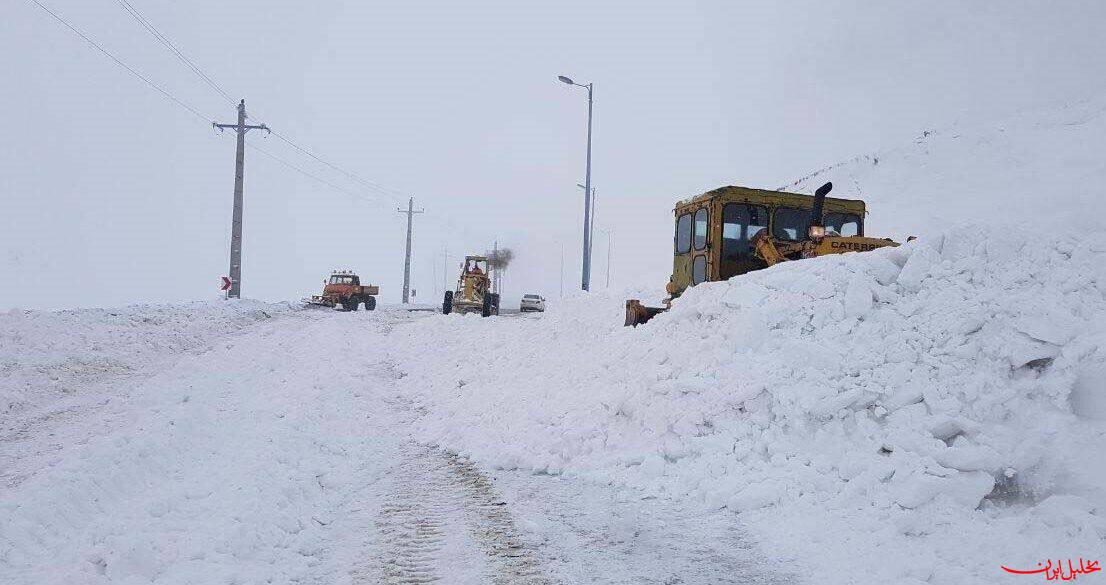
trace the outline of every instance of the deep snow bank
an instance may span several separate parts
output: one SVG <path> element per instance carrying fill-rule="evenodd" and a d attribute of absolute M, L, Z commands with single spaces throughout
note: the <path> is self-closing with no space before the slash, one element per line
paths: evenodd
<path fill-rule="evenodd" d="M 896 248 L 799 262 L 692 289 L 670 311 L 637 330 L 621 328 L 622 299 L 577 298 L 536 319 L 425 318 L 406 330 L 412 341 L 436 339 L 430 353 L 442 367 L 414 369 L 404 381 L 412 393 L 425 392 L 424 437 L 490 464 L 585 476 L 688 497 L 742 512 L 775 550 L 798 557 L 825 582 L 987 582 L 999 579 L 998 563 L 1030 565 L 1048 555 L 1099 555 L 1106 535 L 1104 477 L 1088 462 L 1103 460 L 1102 400 L 1106 350 L 1106 248 L 1091 238 L 1027 234 L 1013 229 L 964 228 Z"/>
<path fill-rule="evenodd" d="M 395 374 L 377 359 L 383 352 L 383 330 L 397 316 L 388 311 L 345 313 L 319 311 L 277 316 L 282 307 L 248 302 L 223 303 L 134 307 L 105 313 L 33 314 L 28 317 L 52 333 L 68 322 L 89 336 L 87 354 L 73 341 L 66 350 L 51 346 L 41 350 L 42 355 L 96 355 L 140 367 L 143 375 L 78 386 L 77 393 L 120 396 L 108 409 L 79 408 L 61 424 L 47 429 L 59 439 L 57 450 L 26 453 L 28 440 L 0 441 L 0 456 L 8 448 L 33 461 L 35 472 L 10 483 L 0 480 L 0 584 L 168 583 L 173 584 L 241 583 L 352 583 L 355 569 L 372 556 L 362 545 L 373 540 L 372 514 L 357 514 L 362 505 L 372 511 L 378 505 L 366 490 L 396 459 L 381 455 L 392 411 L 380 405 Z M 237 336 L 223 334 L 262 319 Z M 11 418 L 26 420 L 26 412 Z"/>
<path fill-rule="evenodd" d="M 231 302 L 198 302 L 185 304 L 143 305 L 109 309 L 80 309 L 60 311 L 31 311 L 15 309 L 0 314 L 0 415 L 9 415 L 77 393 L 99 379 L 128 374 L 158 359 L 207 348 L 214 340 L 278 313 L 291 310 L 291 305 L 264 303 L 246 300 Z"/>

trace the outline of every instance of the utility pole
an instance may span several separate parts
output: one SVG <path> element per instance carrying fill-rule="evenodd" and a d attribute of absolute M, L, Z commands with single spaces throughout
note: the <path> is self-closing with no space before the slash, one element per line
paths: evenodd
<path fill-rule="evenodd" d="M 238 115 L 236 124 L 227 124 L 213 123 L 213 127 L 219 130 L 232 129 L 237 133 L 236 159 L 231 234 L 229 277 L 232 283 L 226 294 L 227 299 L 240 298 L 241 288 L 241 262 L 242 240 L 243 206 L 244 162 L 245 134 L 252 129 L 271 131 L 265 124 L 255 125 L 249 125 L 245 123 L 247 117 L 243 98 L 238 105 L 237 110 Z"/>
<path fill-rule="evenodd" d="M 412 219 L 414 214 L 419 213 L 424 213 L 425 210 L 414 210 L 413 205 L 413 196 L 409 201 L 408 210 L 397 209 L 398 212 L 407 214 L 407 224 L 406 247 L 404 270 L 404 278 L 402 294 L 402 304 L 409 304 L 411 251 L 412 243 Z"/>
<path fill-rule="evenodd" d="M 498 264 L 499 260 L 498 243 L 496 239 L 493 243 L 493 260 L 492 264 L 495 266 L 490 266 L 490 270 L 494 270 L 492 277 L 492 293 L 499 293 L 499 269 Z"/>

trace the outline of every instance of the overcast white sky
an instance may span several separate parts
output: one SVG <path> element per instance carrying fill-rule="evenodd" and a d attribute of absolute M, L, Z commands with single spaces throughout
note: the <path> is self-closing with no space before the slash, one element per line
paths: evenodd
<path fill-rule="evenodd" d="M 451 280 L 461 254 L 485 251 L 495 239 L 518 252 L 506 282 L 508 297 L 531 291 L 557 296 L 562 241 L 565 249 L 565 289 L 579 287 L 582 192 L 586 105 L 584 91 L 556 83 L 558 73 L 597 84 L 593 181 L 600 194 L 599 228 L 614 231 L 612 277 L 617 282 L 663 285 L 670 267 L 671 209 L 674 200 L 729 183 L 773 188 L 826 164 L 907 141 L 921 130 L 1104 93 L 1106 3 L 1097 1 L 849 2 L 476 2 L 164 2 L 128 0 L 229 93 L 246 99 L 250 115 L 327 159 L 392 191 L 376 192 L 291 149 L 274 137 L 251 135 L 251 142 L 358 195 L 353 198 L 247 150 L 243 295 L 266 299 L 293 299 L 312 294 L 331 268 L 352 268 L 383 287 L 384 301 L 397 301 L 401 287 L 405 220 L 395 209 L 409 193 L 427 213 L 415 217 L 414 285 L 423 301 L 439 300 L 443 249 L 448 248 Z M 0 159 L 0 307 L 51 308 L 216 298 L 219 277 L 227 272 L 234 143 L 97 53 L 29 0 L 11 0 L 0 18 L 0 110 L 6 113 Z M 210 118 L 232 123 L 235 110 L 133 20 L 115 0 L 40 0 L 143 74 Z M 603 287 L 607 239 L 596 241 L 593 288 Z"/>

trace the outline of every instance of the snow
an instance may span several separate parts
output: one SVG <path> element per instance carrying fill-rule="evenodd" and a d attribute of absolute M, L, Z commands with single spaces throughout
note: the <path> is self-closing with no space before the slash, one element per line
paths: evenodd
<path fill-rule="evenodd" d="M 1106 539 L 1106 249 L 1099 234 L 1106 221 L 1092 213 L 1106 175 L 1103 108 L 1087 103 L 1019 116 L 998 126 L 959 127 L 927 133 L 911 145 L 829 167 L 793 187 L 804 192 L 831 178 L 838 194 L 869 199 L 869 235 L 920 236 L 899 247 L 794 262 L 689 290 L 667 311 L 640 328 L 622 328 L 623 300 L 657 293 L 590 293 L 549 301 L 546 313 L 484 318 L 382 307 L 374 312 L 305 311 L 294 305 L 239 301 L 49 312 L 13 310 L 0 315 L 0 579 L 5 583 L 344 583 L 436 578 L 449 582 L 638 581 L 868 583 L 1002 583 L 999 565 L 1031 567 L 1046 557 L 1100 558 Z"/>
<path fill-rule="evenodd" d="M 1012 230 L 974 225 L 893 248 L 803 261 L 691 289 L 669 311 L 636 330 L 619 326 L 620 298 L 579 297 L 554 307 L 539 321 L 424 319 L 411 325 L 410 339 L 436 339 L 432 352 L 438 367 L 415 370 L 401 382 L 431 414 L 418 423 L 422 437 L 487 464 L 613 482 L 661 497 L 693 500 L 738 513 L 765 537 L 768 550 L 801 559 L 822 582 L 852 582 L 851 565 L 868 566 L 870 581 L 997 582 L 996 566 L 1032 560 L 1057 549 L 1092 556 L 1103 549 L 1106 484 L 1087 470 L 1101 458 L 1106 439 L 1102 425 L 1079 413 L 1104 393 L 1100 373 L 1106 359 L 1106 250 L 1072 235 L 1045 235 L 1029 242 Z M 1063 521 L 1029 522 L 1058 511 L 1058 500 L 1076 504 L 1062 506 Z"/>
<path fill-rule="evenodd" d="M 395 310 L 350 313 L 243 302 L 46 313 L 22 312 L 0 318 L 30 349 L 13 350 L 7 359 L 68 367 L 64 355 L 78 350 L 52 338 L 68 327 L 103 340 L 97 352 L 129 367 L 100 373 L 59 406 L 53 391 L 25 392 L 45 415 L 30 417 L 30 405 L 4 419 L 20 432 L 3 437 L 5 482 L 0 490 L 0 583 L 292 583 L 416 582 L 439 579 L 452 583 L 544 583 L 576 580 L 588 570 L 572 552 L 602 541 L 612 546 L 588 553 L 613 583 L 622 575 L 649 574 L 641 559 L 668 555 L 663 569 L 676 576 L 700 575 L 705 582 L 725 582 L 735 566 L 766 583 L 774 579 L 744 531 L 724 518 L 707 517 L 693 505 L 639 499 L 619 490 L 511 471 L 487 472 L 445 450 L 418 443 L 410 428 L 423 413 L 398 386 L 409 374 L 405 357 L 415 355 L 407 331 L 410 323 L 444 316 Z M 559 508 L 553 501 L 572 506 L 583 492 L 598 503 L 589 507 Z M 690 528 L 709 530 L 716 540 L 704 549 Z M 708 551 L 716 562 L 700 567 L 697 559 Z M 615 521 L 606 515 L 616 508 L 630 518 Z M 179 341 L 182 328 L 194 334 L 187 343 Z M 624 539 L 628 529 L 646 536 Z M 120 334 L 138 327 L 142 335 Z"/>
<path fill-rule="evenodd" d="M 305 336 L 302 316 L 261 321 L 249 337 L 215 341 L 211 336 L 257 314 L 280 315 L 281 306 L 230 303 L 183 307 L 156 326 L 142 327 L 141 344 L 115 332 L 117 358 L 133 364 L 142 362 L 138 346 L 158 348 L 173 344 L 185 323 L 207 323 L 192 341 L 176 347 L 197 351 L 132 379 L 112 379 L 115 392 L 107 404 L 82 403 L 80 416 L 87 419 L 110 409 L 110 427 L 85 431 L 68 425 L 49 428 L 49 434 L 64 434 L 64 454 L 14 481 L 0 500 L 0 558 L 6 582 L 49 583 L 98 582 L 231 582 L 270 578 L 285 582 L 295 575 L 318 575 L 320 525 L 333 510 L 337 484 L 358 480 L 371 459 L 350 463 L 345 453 L 365 450 L 364 437 L 352 431 L 365 424 L 359 408 L 347 408 L 321 416 L 318 410 L 300 407 L 313 401 L 336 405 L 356 399 L 324 364 L 301 373 L 318 381 L 308 388 L 281 383 L 295 376 L 291 368 L 304 366 L 286 358 L 306 343 L 326 343 L 326 336 Z M 63 323 L 113 330 L 119 323 L 90 310 L 61 315 Z M 49 315 L 31 315 L 29 320 L 45 327 L 19 330 L 52 334 Z M 164 307 L 137 307 L 127 311 L 128 316 L 166 314 Z M 355 350 L 335 339 L 326 348 L 339 358 Z M 263 387 L 239 386 L 261 375 L 269 382 Z M 38 454 L 16 451 L 17 464 Z M 126 330 L 145 319 L 125 319 Z M 199 339 L 207 335 L 209 344 L 201 350 Z"/>
<path fill-rule="evenodd" d="M 131 372 L 163 358 L 196 351 L 206 347 L 215 339 L 285 310 L 286 306 L 241 301 L 229 303 L 196 303 L 177 305 L 142 305 L 117 309 L 98 309 L 49 312 L 14 309 L 0 314 L 0 338 L 5 341 L 0 358 L 5 382 L 0 388 L 0 412 L 9 413 L 42 406 L 79 390 L 99 378 Z"/>
<path fill-rule="evenodd" d="M 1100 212 L 1106 167 L 1106 101 L 1100 97 L 1026 112 L 1000 119 L 975 119 L 923 130 L 910 143 L 866 154 L 831 165 L 780 187 L 785 190 L 809 194 L 826 181 L 835 184 L 831 196 L 864 199 L 868 204 L 867 232 L 902 240 L 908 235 L 935 234 L 953 225 L 971 222 L 1022 230 L 1027 239 L 1051 233 L 1081 233 L 1089 236 L 1106 225 Z"/>

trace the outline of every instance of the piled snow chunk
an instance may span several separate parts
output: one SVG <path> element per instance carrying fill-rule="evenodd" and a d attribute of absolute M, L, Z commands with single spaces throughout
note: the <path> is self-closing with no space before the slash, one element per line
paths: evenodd
<path fill-rule="evenodd" d="M 567 473 L 700 498 L 709 505 L 765 514 L 765 523 L 802 509 L 811 530 L 827 530 L 833 521 L 891 527 L 879 549 L 909 551 L 905 538 L 938 534 L 937 527 L 977 521 L 1007 536 L 992 536 L 996 552 L 1025 552 L 1032 534 L 1082 545 L 1102 542 L 1103 487 L 1080 475 L 1089 449 L 1101 458 L 1104 433 L 1091 416 L 1075 416 L 1072 404 L 1100 404 L 1103 387 L 1099 372 L 1106 359 L 1106 251 L 1075 236 L 1044 236 L 1016 228 L 965 227 L 893 248 L 806 260 L 690 289 L 666 312 L 639 329 L 621 328 L 621 299 L 576 298 L 554 306 L 541 320 L 421 320 L 415 326 L 439 341 L 432 354 L 447 367 L 415 372 L 405 381 L 413 395 L 425 391 L 424 437 L 489 463 Z M 1059 495 L 1086 497 L 1099 508 L 1067 508 L 1088 530 L 1056 534 L 1046 527 L 988 525 L 1009 506 L 1026 506 Z M 932 544 L 930 561 L 971 563 L 953 546 Z M 933 575 L 917 566 L 885 578 L 928 578 Z M 841 542 L 878 537 L 853 528 Z M 826 546 L 825 558 L 857 552 Z M 1099 405 L 1078 408 L 1100 413 Z"/>

